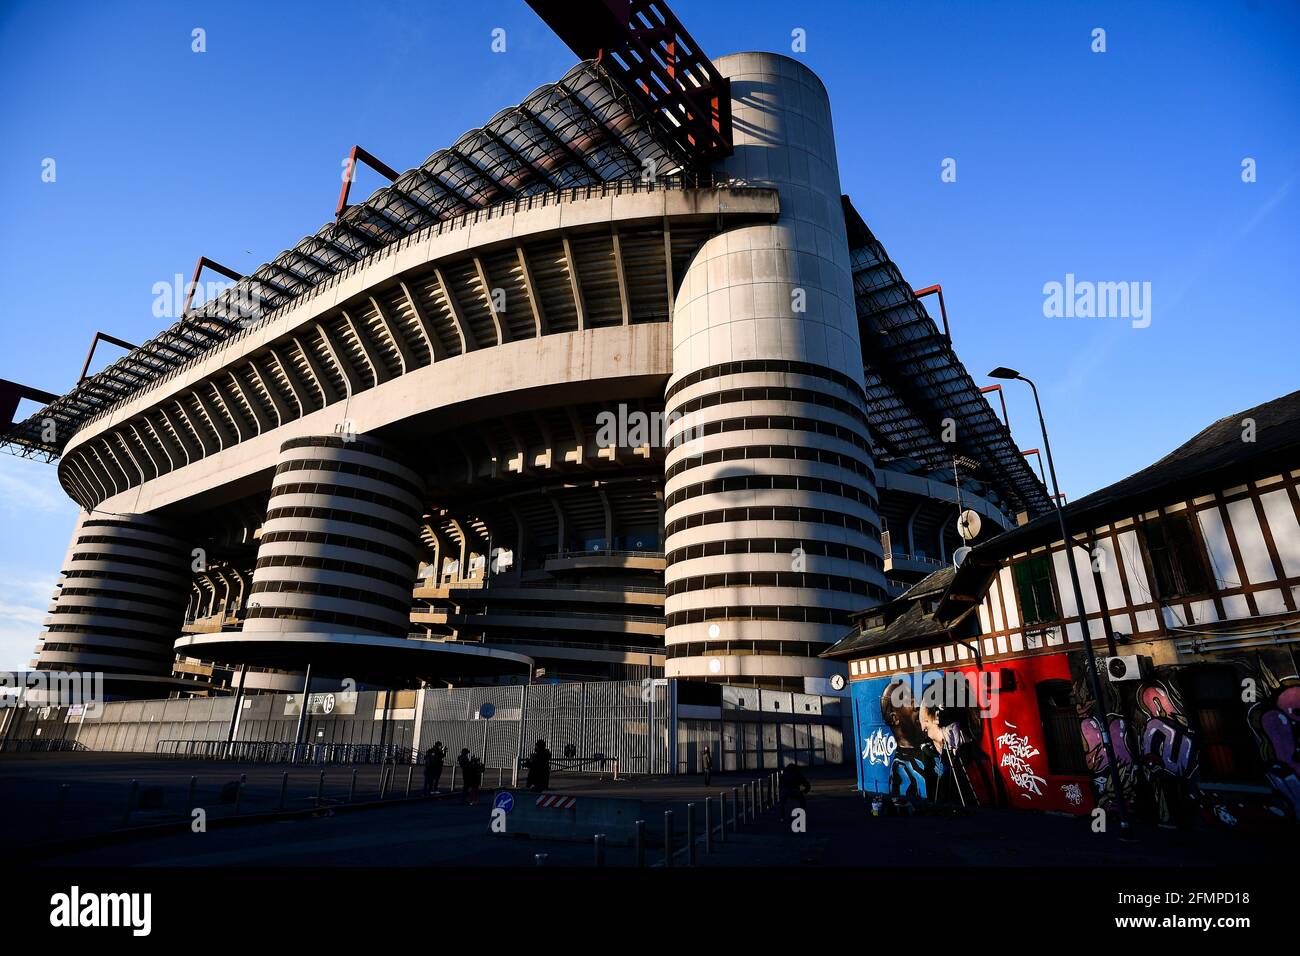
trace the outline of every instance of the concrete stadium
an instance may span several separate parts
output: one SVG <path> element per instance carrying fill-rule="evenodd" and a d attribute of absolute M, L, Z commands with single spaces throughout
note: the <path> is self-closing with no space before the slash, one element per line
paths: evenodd
<path fill-rule="evenodd" d="M 945 310 L 937 323 L 921 299 L 942 304 L 941 289 L 913 290 L 843 192 L 826 88 L 804 64 L 769 52 L 706 58 L 662 4 L 649 4 L 676 42 L 649 41 L 625 24 L 568 21 L 557 30 L 583 60 L 566 74 L 403 173 L 322 227 L 121 359 L 2 434 L 18 453 L 56 458 L 61 485 L 82 509 L 33 664 L 38 670 L 104 671 L 110 696 L 157 697 L 225 692 L 241 667 L 249 690 L 298 690 L 306 673 L 385 686 L 666 677 L 827 694 L 845 665 L 819 656 L 850 629 L 850 614 L 887 600 L 952 558 L 959 505 L 980 511 L 990 532 L 1046 510 L 1051 501 L 998 415 L 952 351 Z M 608 422 L 665 422 L 661 436 L 637 428 L 601 429 Z"/>

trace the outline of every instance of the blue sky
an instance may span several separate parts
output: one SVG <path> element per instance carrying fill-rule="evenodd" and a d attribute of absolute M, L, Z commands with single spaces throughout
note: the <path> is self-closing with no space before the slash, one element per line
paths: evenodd
<path fill-rule="evenodd" d="M 958 351 L 978 380 L 995 364 L 1015 365 L 1040 381 L 1064 490 L 1074 499 L 1154 461 L 1212 420 L 1298 388 L 1294 279 L 1300 268 L 1300 5 L 1288 0 L 1090 3 L 1042 2 L 675 0 L 672 5 L 710 55 L 755 48 L 791 53 L 791 31 L 806 31 L 807 52 L 794 53 L 822 76 L 831 94 L 843 187 L 915 287 L 942 282 Z M 72 386 L 95 329 L 138 342 L 158 331 L 152 285 L 190 271 L 200 253 L 247 271 L 331 218 L 345 152 L 356 142 L 403 170 L 566 70 L 575 59 L 521 0 L 472 3 L 225 0 L 221 3 L 3 0 L 0 4 L 0 144 L 0 376 L 58 392 Z M 76 516 L 49 465 L 0 457 L 0 668 L 25 667 Z M 1045 318 L 1043 286 L 1069 275 L 1096 282 L 1151 282 L 1151 326 L 1139 329 L 1126 319 Z M 1012 428 L 1024 448 L 1040 445 L 1026 387 L 1008 388 Z M 191 30 L 206 30 L 207 53 L 191 52 Z M 1106 29 L 1106 53 L 1090 51 L 1094 28 Z M 492 30 L 506 30 L 506 53 L 491 52 Z M 956 159 L 957 181 L 940 182 L 945 158 Z M 1257 162 L 1257 182 L 1242 183 L 1241 163 Z M 362 170 L 353 196 L 381 184 Z M 57 181 L 41 182 L 45 158 L 56 160 Z"/>

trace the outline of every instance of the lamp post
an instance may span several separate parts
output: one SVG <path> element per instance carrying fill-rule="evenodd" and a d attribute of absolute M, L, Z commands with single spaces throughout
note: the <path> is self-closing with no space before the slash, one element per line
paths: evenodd
<path fill-rule="evenodd" d="M 1074 543 L 1067 530 L 1056 473 L 1041 404 L 1035 383 L 1015 370 L 999 366 L 989 373 L 990 377 L 1007 380 L 1019 380 L 1028 384 L 1032 391 L 1039 419 L 1045 453 L 1054 496 L 1053 501 L 1066 554 L 1068 568 L 1079 618 L 1092 694 L 1096 703 L 1101 736 L 1116 800 L 1121 836 L 1128 833 L 1127 809 L 1114 748 L 1106 715 L 1101 682 L 1087 620 L 1081 585 L 1074 554 Z"/>

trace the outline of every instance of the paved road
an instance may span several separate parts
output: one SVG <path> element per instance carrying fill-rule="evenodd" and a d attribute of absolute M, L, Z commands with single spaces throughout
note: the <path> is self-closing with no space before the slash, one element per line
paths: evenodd
<path fill-rule="evenodd" d="M 1091 832 L 1087 820 L 1050 814 L 989 810 L 963 815 L 920 815 L 904 818 L 872 818 L 850 779 L 834 767 L 810 772 L 815 788 L 808 802 L 807 833 L 795 833 L 770 810 L 710 855 L 697 854 L 700 866 L 838 866 L 993 865 L 1200 866 L 1265 864 L 1298 850 L 1296 834 L 1261 835 L 1214 830 L 1181 831 L 1142 827 L 1131 844 Z M 545 853 L 548 866 L 591 866 L 592 845 L 490 834 L 490 796 L 486 791 L 479 807 L 465 807 L 457 797 L 338 812 L 327 806 L 318 816 L 154 836 L 45 856 L 47 864 L 87 866 L 535 866 L 535 854 Z M 200 773 L 200 798 L 243 771 L 250 777 L 244 809 L 271 809 L 278 800 L 281 768 L 209 765 L 76 754 L 35 767 L 30 760 L 0 759 L 0 834 L 12 848 L 15 839 L 40 845 L 38 820 L 49 816 L 48 795 L 69 780 L 84 793 L 85 820 L 65 810 L 64 827 L 86 833 L 118 826 L 128 780 L 163 782 L 181 803 L 190 772 Z M 703 819 L 702 802 L 751 778 L 750 774 L 720 775 L 706 791 L 699 777 L 606 780 L 559 778 L 552 782 L 559 791 L 639 798 L 651 834 L 662 833 L 663 811 L 672 808 L 680 839 L 687 801 L 697 802 L 697 823 Z M 314 803 L 316 770 L 293 770 L 290 806 Z M 346 799 L 350 767 L 327 773 L 326 802 Z M 632 849 L 608 847 L 608 866 L 633 866 Z M 378 768 L 361 768 L 359 790 L 375 795 Z M 648 863 L 662 863 L 661 848 L 647 850 Z"/>

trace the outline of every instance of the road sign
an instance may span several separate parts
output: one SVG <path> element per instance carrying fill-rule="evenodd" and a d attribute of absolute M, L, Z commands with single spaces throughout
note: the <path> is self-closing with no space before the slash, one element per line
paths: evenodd
<path fill-rule="evenodd" d="M 507 791 L 501 791 L 495 798 L 493 805 L 495 809 L 500 809 L 509 814 L 513 808 L 514 800 L 513 794 Z"/>
<path fill-rule="evenodd" d="M 495 713 L 495 707 L 491 702 L 486 702 L 481 705 L 478 714 L 481 719 L 489 719 L 493 717 Z"/>

